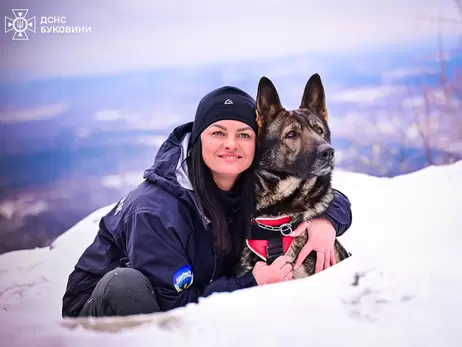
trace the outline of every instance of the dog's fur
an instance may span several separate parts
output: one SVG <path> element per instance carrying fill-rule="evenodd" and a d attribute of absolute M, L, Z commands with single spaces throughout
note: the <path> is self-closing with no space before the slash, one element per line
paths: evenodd
<path fill-rule="evenodd" d="M 333 197 L 331 178 L 334 162 L 333 153 L 322 158 L 318 153 L 323 149 L 332 150 L 330 133 L 324 88 L 320 76 L 315 73 L 306 84 L 300 106 L 297 110 L 287 111 L 282 107 L 278 93 L 272 82 L 266 76 L 260 79 L 257 96 L 257 120 L 259 124 L 256 182 L 255 190 L 256 196 L 256 217 L 274 217 L 290 215 L 294 218 L 300 217 L 304 220 L 309 220 L 321 215 L 327 208 Z M 262 260 L 246 246 L 239 265 L 238 276 L 252 269 L 256 262 Z M 316 252 L 312 251 L 298 270 L 294 272 L 294 279 L 309 276 L 315 273 Z M 304 236 L 296 237 L 287 253 L 288 261 L 294 264 L 299 253 L 308 240 L 307 232 Z M 337 263 L 350 255 L 336 239 L 335 244 L 335 256 Z"/>

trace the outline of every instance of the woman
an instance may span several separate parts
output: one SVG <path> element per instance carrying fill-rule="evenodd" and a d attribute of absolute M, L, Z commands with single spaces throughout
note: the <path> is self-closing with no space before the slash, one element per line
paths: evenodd
<path fill-rule="evenodd" d="M 62 316 L 106 316 L 148 313 L 173 309 L 218 292 L 227 292 L 292 279 L 292 267 L 282 256 L 269 266 L 260 261 L 253 270 L 238 278 L 233 275 L 232 270 L 243 248 L 246 230 L 248 230 L 252 206 L 252 174 L 256 142 L 257 125 L 255 117 L 255 101 L 248 94 L 234 87 L 223 87 L 209 93 L 199 103 L 194 121 L 177 127 L 159 149 L 154 164 L 144 175 L 145 181 L 125 197 L 100 221 L 99 230 L 94 241 L 83 253 L 69 277 L 62 308 Z M 335 197 L 324 217 L 301 225 L 294 233 L 299 234 L 307 230 L 313 242 L 307 248 L 328 252 L 332 251 L 335 236 L 343 233 L 352 224 L 349 200 L 337 191 Z M 327 259 L 319 268 L 330 266 Z"/>

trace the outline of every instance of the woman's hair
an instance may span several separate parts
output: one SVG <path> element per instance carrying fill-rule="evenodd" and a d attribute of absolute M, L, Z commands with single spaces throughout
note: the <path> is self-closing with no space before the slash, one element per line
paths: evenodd
<path fill-rule="evenodd" d="M 203 160 L 201 146 L 201 141 L 199 137 L 192 147 L 189 155 L 186 160 L 188 168 L 189 179 L 207 218 L 211 220 L 216 250 L 227 254 L 231 253 L 237 256 L 242 250 L 245 240 L 250 230 L 250 219 L 252 215 L 254 207 L 254 189 L 253 185 L 254 179 L 254 160 L 249 168 L 240 174 L 237 181 L 234 186 L 238 186 L 237 193 L 240 198 L 238 203 L 236 223 L 233 227 L 233 234 L 231 235 L 228 229 L 227 217 L 225 209 L 221 202 L 220 194 L 223 194 L 215 183 L 210 170 Z"/>

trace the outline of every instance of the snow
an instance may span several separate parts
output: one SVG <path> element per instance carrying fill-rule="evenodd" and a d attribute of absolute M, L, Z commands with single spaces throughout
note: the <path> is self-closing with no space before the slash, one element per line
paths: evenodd
<path fill-rule="evenodd" d="M 68 276 L 81 253 L 94 238 L 99 220 L 113 205 L 97 210 L 58 238 L 51 247 L 11 252 L 0 256 L 0 336 L 3 346 L 89 346 L 104 344 L 113 347 L 130 345 L 137 346 L 235 346 L 260 345 L 271 346 L 291 345 L 334 346 L 459 346 L 462 339 L 462 330 L 458 327 L 462 313 L 459 295 L 462 291 L 462 269 L 456 262 L 462 240 L 462 218 L 459 199 L 462 194 L 462 161 L 448 166 L 430 167 L 414 173 L 389 179 L 336 171 L 333 185 L 348 195 L 352 203 L 354 225 L 339 239 L 354 255 L 345 261 L 310 278 L 249 289 L 231 293 L 215 294 L 194 304 L 166 313 L 116 318 L 73 320 L 61 318 L 61 300 Z"/>

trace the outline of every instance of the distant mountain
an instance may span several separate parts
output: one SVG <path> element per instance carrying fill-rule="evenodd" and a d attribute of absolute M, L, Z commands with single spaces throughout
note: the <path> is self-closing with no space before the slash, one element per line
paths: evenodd
<path fill-rule="evenodd" d="M 2 179 L 0 183 L 0 195 L 22 188 L 35 185 L 50 184 L 55 181 L 62 180 L 89 177 L 97 178 L 105 175 L 128 171 L 132 171 L 134 168 L 142 166 L 146 167 L 151 165 L 158 146 L 140 141 L 144 138 L 147 142 L 150 138 L 162 137 L 156 133 L 151 132 L 149 137 L 146 132 L 128 132 L 126 133 L 103 133 L 94 135 L 81 143 L 75 142 L 71 145 L 72 137 L 58 139 L 53 147 L 40 150 L 34 149 L 27 153 L 13 154 L 0 154 L 0 175 Z"/>

